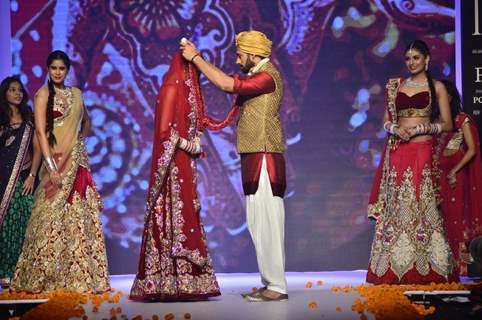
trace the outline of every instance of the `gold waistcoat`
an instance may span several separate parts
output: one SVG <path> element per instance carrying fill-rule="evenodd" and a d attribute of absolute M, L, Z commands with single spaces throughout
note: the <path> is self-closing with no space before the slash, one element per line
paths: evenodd
<path fill-rule="evenodd" d="M 279 111 L 283 94 L 283 86 L 280 74 L 271 62 L 267 62 L 260 68 L 258 72 L 265 71 L 273 77 L 275 84 L 275 91 L 267 94 L 263 94 L 247 99 L 243 104 L 240 111 L 240 116 L 237 125 L 237 147 L 238 153 L 270 152 L 279 153 L 283 153 L 285 149 L 284 135 Z"/>

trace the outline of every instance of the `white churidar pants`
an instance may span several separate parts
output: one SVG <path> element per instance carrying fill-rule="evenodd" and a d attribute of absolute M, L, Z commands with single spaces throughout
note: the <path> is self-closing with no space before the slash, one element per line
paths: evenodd
<path fill-rule="evenodd" d="M 247 223 L 255 248 L 259 270 L 262 282 L 268 289 L 285 294 L 287 293 L 287 286 L 284 272 L 285 268 L 284 231 L 285 212 L 283 199 L 279 197 L 273 196 L 268 174 L 265 156 L 263 156 L 262 165 L 257 192 L 253 195 L 246 196 Z"/>

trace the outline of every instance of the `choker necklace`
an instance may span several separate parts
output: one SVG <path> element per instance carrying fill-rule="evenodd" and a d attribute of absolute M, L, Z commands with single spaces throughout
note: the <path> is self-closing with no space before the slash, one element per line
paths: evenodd
<path fill-rule="evenodd" d="M 413 88 L 417 88 L 424 87 L 428 85 L 428 81 L 426 80 L 422 82 L 416 82 L 414 81 L 410 78 L 408 78 L 405 83 L 405 86 L 408 87 Z"/>

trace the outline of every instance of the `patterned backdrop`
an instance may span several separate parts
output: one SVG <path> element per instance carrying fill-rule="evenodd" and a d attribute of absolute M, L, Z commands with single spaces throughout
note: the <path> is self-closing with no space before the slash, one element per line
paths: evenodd
<path fill-rule="evenodd" d="M 433 53 L 431 67 L 436 77 L 454 78 L 454 0 L 358 0 L 346 1 L 324 0 L 169 0 L 159 1 L 69 0 L 11 0 L 13 72 L 20 75 L 31 95 L 46 82 L 45 59 L 52 49 L 65 50 L 74 62 L 67 82 L 82 89 L 93 123 L 93 129 L 87 143 L 94 176 L 104 200 L 103 221 L 111 273 L 135 273 L 142 229 L 153 132 L 153 108 L 158 89 L 181 37 L 185 36 L 194 41 L 207 59 L 229 73 L 239 72 L 235 62 L 234 36 L 237 32 L 253 28 L 264 31 L 274 42 L 273 61 L 279 66 L 286 89 L 282 109 L 282 118 L 287 135 L 288 189 L 286 200 L 286 239 L 287 269 L 295 271 L 366 268 L 373 227 L 366 219 L 366 205 L 374 171 L 378 163 L 385 133 L 380 130 L 383 110 L 383 87 L 388 77 L 405 74 L 403 50 L 409 41 L 419 37 L 429 43 Z M 234 148 L 235 134 L 232 126 L 219 133 L 206 133 L 203 139 L 203 147 L 209 156 L 199 162 L 202 212 L 211 252 L 218 272 L 247 272 L 256 270 L 256 259 L 246 226 L 240 176 L 240 159 Z M 229 110 L 233 97 L 219 91 L 204 81 L 203 89 L 207 108 L 211 115 L 220 118 Z"/>

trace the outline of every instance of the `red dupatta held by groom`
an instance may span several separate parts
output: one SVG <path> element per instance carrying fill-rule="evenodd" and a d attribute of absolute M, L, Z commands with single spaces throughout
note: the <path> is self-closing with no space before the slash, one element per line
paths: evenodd
<path fill-rule="evenodd" d="M 233 108 L 225 121 L 218 122 L 205 116 L 203 98 L 201 93 L 197 69 L 178 53 L 174 57 L 159 92 L 156 103 L 155 122 L 150 183 L 148 191 L 145 221 L 138 271 L 129 296 L 134 300 L 177 300 L 200 299 L 220 295 L 219 287 L 214 273 L 213 264 L 208 252 L 207 243 L 200 216 L 200 203 L 196 189 L 196 169 L 195 156 L 179 148 L 178 144 L 180 137 L 191 141 L 205 129 L 220 130 L 229 124 L 236 114 L 238 108 Z"/>

